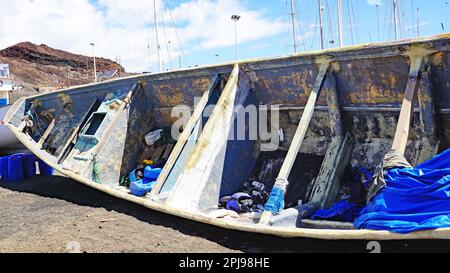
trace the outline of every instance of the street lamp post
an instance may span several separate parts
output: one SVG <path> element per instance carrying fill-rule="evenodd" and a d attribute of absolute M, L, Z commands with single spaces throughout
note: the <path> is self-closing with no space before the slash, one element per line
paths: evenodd
<path fill-rule="evenodd" d="M 237 27 L 237 23 L 241 17 L 242 16 L 236 15 L 232 15 L 231 19 L 235 22 L 235 36 L 236 52 L 236 60 L 240 59 L 239 58 L 239 53 L 238 36 Z"/>
<path fill-rule="evenodd" d="M 92 46 L 93 50 L 93 54 L 94 70 L 94 80 L 96 84 L 98 82 L 96 69 L 96 65 L 95 50 L 95 44 L 93 43 L 89 44 Z"/>

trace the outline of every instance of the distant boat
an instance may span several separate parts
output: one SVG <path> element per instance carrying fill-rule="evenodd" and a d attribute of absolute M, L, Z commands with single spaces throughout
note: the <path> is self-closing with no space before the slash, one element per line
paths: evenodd
<path fill-rule="evenodd" d="M 20 151 L 26 150 L 25 146 L 19 141 L 16 137 L 4 124 L 4 118 L 8 110 L 10 109 L 11 105 L 3 105 L 5 106 L 0 106 L 0 154 L 13 153 Z"/>
<path fill-rule="evenodd" d="M 399 151 L 413 164 L 427 160 L 450 146 L 450 34 L 432 37 L 378 44 L 372 44 L 296 54 L 282 57 L 237 61 L 233 63 L 153 74 L 140 75 L 77 87 L 21 99 L 11 107 L 5 119 L 6 125 L 29 150 L 56 170 L 79 182 L 101 191 L 155 210 L 223 228 L 288 237 L 304 237 L 324 239 L 388 240 L 393 239 L 450 239 L 450 228 L 403 234 L 370 230 L 354 230 L 351 223 L 314 221 L 307 219 L 315 209 L 329 207 L 337 198 L 344 169 L 348 166 L 374 168 L 392 148 Z M 279 215 L 257 212 L 238 214 L 218 208 L 219 199 L 240 191 L 244 183 L 259 180 L 269 192 L 275 184 L 287 186 L 284 209 Z M 271 115 L 279 114 L 279 120 L 270 123 L 283 129 L 275 132 L 276 140 L 282 141 L 275 151 L 268 151 L 267 138 L 252 139 L 246 134 L 242 140 L 228 139 L 243 110 L 243 106 L 255 106 L 258 119 L 263 119 L 262 113 L 268 109 Z M 134 170 L 144 163 L 162 162 L 163 168 L 151 192 L 141 198 L 131 194 L 125 179 L 133 180 Z M 171 116 L 173 108 L 178 105 L 193 106 L 197 105 L 176 143 L 162 137 L 159 145 L 153 145 L 154 139 L 144 140 L 147 134 L 157 129 L 169 128 L 178 120 Z M 212 109 L 212 115 L 204 116 L 208 106 Z M 412 104 L 418 92 L 418 102 Z"/>
<path fill-rule="evenodd" d="M 9 69 L 9 65 L 0 63 L 0 106 L 6 105 L 10 104 L 10 94 L 13 90 L 14 88 L 14 82 L 10 75 Z"/>
<path fill-rule="evenodd" d="M 11 106 L 10 103 L 10 94 L 13 90 L 15 88 L 13 79 L 10 77 L 9 66 L 8 64 L 0 64 L 0 154 L 8 153 L 16 151 L 25 149 L 24 147 L 18 140 L 6 127 L 3 122 L 4 117 Z"/>

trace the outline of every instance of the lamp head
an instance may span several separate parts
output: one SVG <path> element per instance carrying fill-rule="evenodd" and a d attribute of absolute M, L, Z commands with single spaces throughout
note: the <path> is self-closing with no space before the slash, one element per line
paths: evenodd
<path fill-rule="evenodd" d="M 231 18 L 232 20 L 237 21 L 242 17 L 238 15 L 232 15 Z"/>

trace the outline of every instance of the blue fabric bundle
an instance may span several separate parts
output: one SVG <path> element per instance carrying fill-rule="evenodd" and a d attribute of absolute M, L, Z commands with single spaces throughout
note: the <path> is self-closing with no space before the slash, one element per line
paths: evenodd
<path fill-rule="evenodd" d="M 387 230 L 398 233 L 407 233 L 415 231 L 432 229 L 450 227 L 450 148 L 444 152 L 430 160 L 414 168 L 400 168 L 388 170 L 385 176 L 387 185 L 375 196 L 363 210 L 360 216 L 354 221 L 355 228 L 362 229 Z"/>
<path fill-rule="evenodd" d="M 139 181 L 131 182 L 130 185 L 130 192 L 134 195 L 139 197 L 143 197 L 144 196 L 148 193 L 151 192 L 156 184 L 156 182 L 145 183 L 141 180 L 137 180 Z"/>
<path fill-rule="evenodd" d="M 310 219 L 315 220 L 321 220 L 325 219 L 329 220 L 349 222 L 353 222 L 356 217 L 359 216 L 362 206 L 354 203 L 350 203 L 346 200 L 340 202 L 335 204 L 329 209 L 323 209 L 317 210 L 314 214 Z"/>

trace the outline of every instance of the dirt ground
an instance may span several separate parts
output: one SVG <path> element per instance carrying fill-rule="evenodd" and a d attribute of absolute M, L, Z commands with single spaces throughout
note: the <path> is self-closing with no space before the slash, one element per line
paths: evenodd
<path fill-rule="evenodd" d="M 41 177 L 13 184 L 0 183 L 0 252 L 85 252 L 89 253 L 118 252 L 174 253 L 185 252 L 211 252 L 215 253 L 256 252 L 367 252 L 367 242 L 359 241 L 349 242 L 300 239 L 288 239 L 226 230 L 159 213 L 137 205 L 107 195 L 63 177 Z M 413 243 L 395 242 L 390 245 L 382 244 L 384 251 L 422 251 L 426 250 L 437 251 L 424 245 L 430 242 L 417 241 Z M 433 241 L 432 245 L 442 251 L 450 251 L 449 242 Z"/>

